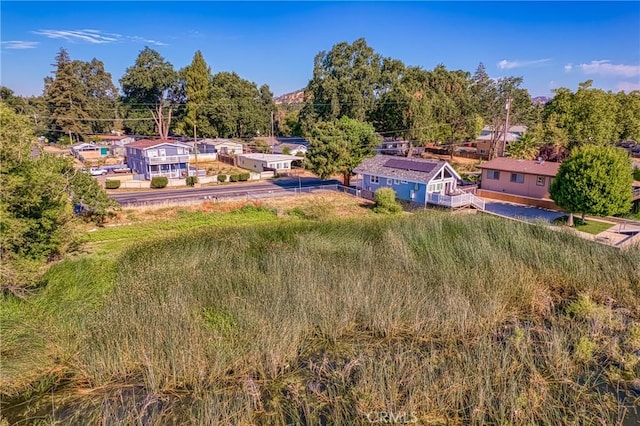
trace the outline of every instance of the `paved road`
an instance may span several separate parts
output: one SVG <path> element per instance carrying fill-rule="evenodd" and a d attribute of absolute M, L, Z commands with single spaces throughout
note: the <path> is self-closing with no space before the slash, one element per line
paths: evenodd
<path fill-rule="evenodd" d="M 197 188 L 169 188 L 158 190 L 127 192 L 110 194 L 121 206 L 127 206 L 147 204 L 154 204 L 177 201 L 191 201 L 218 198 L 231 198 L 244 196 L 252 194 L 259 194 L 279 191 L 285 193 L 294 189 L 341 184 L 335 180 L 323 180 L 316 178 L 303 177 L 299 178 L 289 178 L 257 183 L 243 183 Z"/>
<path fill-rule="evenodd" d="M 566 213 L 530 206 L 518 205 L 485 199 L 485 210 L 489 212 L 517 219 L 534 222 L 535 221 L 545 221 L 550 222 L 557 218 L 564 216 Z"/>

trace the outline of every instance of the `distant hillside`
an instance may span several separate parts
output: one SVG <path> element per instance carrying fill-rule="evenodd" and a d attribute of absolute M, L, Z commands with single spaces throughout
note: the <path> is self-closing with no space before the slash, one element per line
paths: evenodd
<path fill-rule="evenodd" d="M 536 105 L 540 104 L 543 105 L 549 102 L 552 98 L 545 96 L 537 96 L 539 97 L 534 97 L 532 100 L 533 104 Z"/>
<path fill-rule="evenodd" d="M 298 104 L 304 102 L 304 90 L 300 90 L 289 93 L 287 93 L 275 98 L 274 100 L 276 104 Z"/>

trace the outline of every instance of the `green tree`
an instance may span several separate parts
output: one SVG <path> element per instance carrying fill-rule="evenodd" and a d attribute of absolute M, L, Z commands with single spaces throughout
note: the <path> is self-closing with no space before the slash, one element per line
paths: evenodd
<path fill-rule="evenodd" d="M 62 47 L 56 57 L 54 76 L 45 78 L 45 88 L 44 92 L 50 118 L 49 126 L 56 137 L 66 134 L 70 136 L 69 142 L 72 143 L 71 136 L 75 135 L 78 141 L 83 134 L 90 132 L 89 115 L 85 109 L 87 102 L 87 94 L 78 71 L 78 64 L 71 60 L 67 51 Z"/>
<path fill-rule="evenodd" d="M 345 117 L 329 122 L 321 122 L 314 126 L 309 134 L 310 149 L 307 155 L 308 168 L 324 180 L 334 174 L 341 174 L 345 185 L 349 186 L 353 169 L 359 165 L 364 158 L 372 156 L 375 148 L 380 142 L 372 125 Z"/>
<path fill-rule="evenodd" d="M 58 258 L 74 247 L 76 239 L 73 211 L 73 202 L 81 202 L 91 212 L 101 213 L 113 204 L 91 176 L 75 171 L 69 159 L 44 153 L 35 154 L 36 143 L 29 118 L 16 114 L 14 110 L 0 103 L 0 195 L 2 199 L 0 208 L 0 289 L 20 295 L 27 287 L 34 285 L 39 272 L 47 262 Z"/>
<path fill-rule="evenodd" d="M 268 86 L 264 85 L 259 88 L 253 83 L 241 78 L 235 73 L 222 72 L 215 75 L 212 80 L 210 103 L 212 108 L 211 117 L 212 123 L 218 137 L 231 137 L 246 138 L 270 134 L 271 112 L 275 110 L 273 98 Z"/>
<path fill-rule="evenodd" d="M 119 80 L 124 94 L 124 100 L 130 111 L 135 111 L 134 118 L 148 117 L 149 113 L 155 124 L 156 133 L 163 139 L 168 138 L 176 96 L 178 92 L 177 85 L 178 81 L 177 74 L 174 70 L 173 65 L 167 61 L 156 51 L 146 46 L 139 54 L 134 65 L 126 69 L 124 76 Z M 140 114 L 143 110 L 145 114 Z"/>
<path fill-rule="evenodd" d="M 517 141 L 509 144 L 506 150 L 507 157 L 526 160 L 531 160 L 536 158 L 541 146 L 533 133 L 528 132 L 523 134 L 521 138 Z"/>
<path fill-rule="evenodd" d="M 32 157 L 31 153 L 35 145 L 31 125 L 27 118 L 18 115 L 10 108 L 0 102 L 0 193 L 2 200 L 0 204 L 0 278 L 2 290 L 18 294 L 34 283 L 39 269 L 46 261 L 57 257 L 66 251 L 73 239 L 73 235 L 67 224 L 71 217 L 71 210 L 66 191 L 68 181 L 62 173 L 67 163 L 65 159 L 48 156 Z"/>
<path fill-rule="evenodd" d="M 84 207 L 86 217 L 100 224 L 119 206 L 114 200 L 110 198 L 96 180 L 88 174 L 79 170 L 75 170 L 71 172 L 70 185 L 71 200 L 74 205 L 79 205 Z"/>
<path fill-rule="evenodd" d="M 631 140 L 640 141 L 640 91 L 635 90 L 629 93 L 620 92 L 615 95 L 618 103 L 618 112 L 616 120 L 618 124 L 618 140 Z"/>
<path fill-rule="evenodd" d="M 199 50 L 195 53 L 190 65 L 184 68 L 181 72 L 183 81 L 186 100 L 185 111 L 182 134 L 193 134 L 194 140 L 197 136 L 197 129 L 200 129 L 200 133 L 204 135 L 211 135 L 212 131 L 208 114 L 209 111 L 207 105 L 210 98 L 211 74 L 211 70 L 204 59 L 202 54 Z"/>
<path fill-rule="evenodd" d="M 86 95 L 86 103 L 83 108 L 89 116 L 89 130 L 93 133 L 104 133 L 113 130 L 121 130 L 116 128 L 117 109 L 119 100 L 118 91 L 114 84 L 110 73 L 105 71 L 103 62 L 93 58 L 90 62 L 74 61 L 74 65 L 79 78 L 82 82 Z"/>
<path fill-rule="evenodd" d="M 492 131 L 489 155 L 490 159 L 502 154 L 502 145 L 507 121 L 510 125 L 514 123 L 525 124 L 532 118 L 533 106 L 528 90 L 521 88 L 523 80 L 521 77 L 506 77 L 495 79 L 490 78 L 485 69 L 481 62 L 473 76 L 470 89 L 475 103 L 475 110 L 482 117 L 484 124 L 490 127 Z"/>
<path fill-rule="evenodd" d="M 621 214 L 629 212 L 631 208 L 632 194 L 632 168 L 629 156 L 625 150 L 608 146 L 586 145 L 573 150 L 571 156 L 561 164 L 558 173 L 554 179 L 550 188 L 550 196 L 558 206 L 570 212 L 569 225 L 573 226 L 573 213 L 581 213 L 583 221 L 585 214 L 603 216 Z"/>
<path fill-rule="evenodd" d="M 545 106 L 544 117 L 544 127 L 545 141 L 571 149 L 586 144 L 604 145 L 611 144 L 629 135 L 636 135 L 640 129 L 636 122 L 640 117 L 640 110 L 634 97 L 628 98 L 623 94 L 616 95 L 610 92 L 592 88 L 592 81 L 588 80 L 579 84 L 578 89 L 575 93 L 566 88 L 556 89 L 554 98 Z"/>
<path fill-rule="evenodd" d="M 369 114 L 373 111 L 380 87 L 383 58 L 368 45 L 363 37 L 351 43 L 343 42 L 334 45 L 329 52 L 321 51 L 314 58 L 313 76 L 305 90 L 305 105 L 301 113 L 301 119 L 305 130 L 310 128 L 315 123 L 321 121 L 331 121 L 344 116 L 360 121 L 365 121 L 369 119 Z"/>

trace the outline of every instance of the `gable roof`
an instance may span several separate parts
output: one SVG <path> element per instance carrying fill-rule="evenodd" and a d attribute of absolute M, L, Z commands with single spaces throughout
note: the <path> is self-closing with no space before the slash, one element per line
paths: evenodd
<path fill-rule="evenodd" d="M 197 142 L 209 145 L 216 146 L 226 144 L 231 144 L 239 146 L 243 146 L 240 142 L 234 141 L 230 139 L 222 138 L 206 138 L 202 140 L 200 140 Z"/>
<path fill-rule="evenodd" d="M 553 162 L 540 162 L 529 160 L 521 160 L 505 157 L 499 157 L 479 165 L 476 167 L 483 169 L 488 169 L 537 175 L 554 177 L 557 173 L 561 163 Z"/>
<path fill-rule="evenodd" d="M 95 144 L 93 143 L 89 143 L 81 142 L 83 143 L 79 143 L 72 146 L 72 149 L 77 150 L 79 150 L 85 148 L 91 148 L 96 149 L 100 148 Z"/>
<path fill-rule="evenodd" d="M 238 155 L 237 158 L 244 158 L 254 160 L 265 161 L 269 162 L 274 161 L 298 161 L 302 160 L 302 158 L 290 155 L 276 154 L 252 153 Z"/>
<path fill-rule="evenodd" d="M 354 173 L 364 174 L 423 183 L 427 183 L 433 179 L 444 167 L 457 179 L 462 179 L 449 164 L 443 160 L 433 160 L 413 158 L 408 158 L 385 155 L 377 155 L 374 157 L 364 159 L 362 163 L 354 169 Z"/>
<path fill-rule="evenodd" d="M 277 154 L 284 153 L 282 152 L 286 149 L 284 148 L 288 148 L 292 151 L 299 150 L 307 151 L 307 147 L 305 145 L 299 144 L 286 143 L 282 143 L 273 147 L 273 152 Z"/>
<path fill-rule="evenodd" d="M 135 141 L 128 144 L 125 146 L 144 150 L 158 145 L 167 144 L 177 146 L 185 147 L 186 145 L 182 143 L 177 143 L 173 141 L 160 139 L 153 140 L 147 139 L 140 139 L 142 140 Z"/>

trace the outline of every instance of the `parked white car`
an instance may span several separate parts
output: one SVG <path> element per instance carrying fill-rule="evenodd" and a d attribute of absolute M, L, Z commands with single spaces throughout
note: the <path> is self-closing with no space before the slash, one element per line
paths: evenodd
<path fill-rule="evenodd" d="M 99 176 L 107 174 L 107 170 L 106 169 L 96 168 L 91 168 L 90 170 L 90 174 L 93 176 Z"/>

